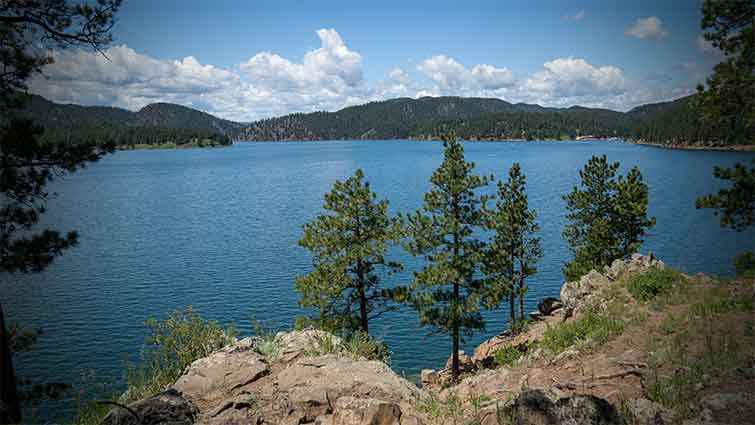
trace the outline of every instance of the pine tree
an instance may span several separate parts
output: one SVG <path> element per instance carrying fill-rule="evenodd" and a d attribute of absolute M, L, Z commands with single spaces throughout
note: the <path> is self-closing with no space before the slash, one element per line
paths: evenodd
<path fill-rule="evenodd" d="M 486 227 L 494 233 L 485 255 L 483 271 L 489 281 L 486 302 L 488 309 L 498 305 L 505 296 L 509 298 L 510 320 L 512 324 L 517 320 L 515 301 L 519 298 L 519 320 L 524 320 L 524 310 L 523 301 L 526 290 L 525 279 L 536 272 L 535 264 L 541 255 L 539 238 L 533 236 L 539 231 L 535 211 L 529 209 L 526 191 L 526 177 L 521 172 L 519 164 L 515 162 L 509 172 L 509 179 L 505 182 L 499 181 L 495 209 L 486 212 Z"/>
<path fill-rule="evenodd" d="M 319 315 L 312 320 L 323 328 L 350 332 L 358 330 L 368 333 L 370 320 L 393 308 L 391 303 L 392 291 L 380 288 L 380 279 L 376 272 L 379 267 L 393 273 L 401 269 L 400 263 L 386 261 L 385 255 L 392 241 L 399 240 L 401 228 L 398 219 L 388 217 L 388 200 L 376 201 L 376 195 L 365 180 L 363 170 L 357 170 L 354 176 L 342 182 L 336 181 L 331 191 L 325 195 L 324 209 L 328 212 L 319 216 L 312 222 L 304 225 L 304 235 L 298 243 L 312 252 L 314 269 L 308 274 L 296 277 L 296 288 L 301 294 L 300 305 L 307 307 L 316 307 Z"/>
<path fill-rule="evenodd" d="M 574 255 L 574 259 L 565 265 L 564 273 L 567 280 L 574 280 L 593 269 L 599 270 L 616 259 L 625 258 L 638 250 L 642 243 L 646 229 L 655 225 L 655 219 L 647 217 L 648 189 L 638 168 L 634 166 L 626 177 L 617 174 L 619 163 L 609 163 L 604 155 L 599 157 L 592 157 L 580 172 L 581 188 L 574 187 L 572 192 L 563 197 L 567 204 L 567 217 L 569 221 L 563 233 Z"/>
<path fill-rule="evenodd" d="M 42 130 L 28 121 L 9 120 L 14 108 L 19 107 L 22 99 L 19 93 L 27 88 L 27 80 L 34 75 L 41 73 L 44 66 L 52 62 L 48 48 L 89 47 L 99 50 L 112 40 L 109 33 L 122 0 L 100 0 L 93 4 L 83 1 L 50 0 L 46 1 L 0 1 L 0 65 L 3 70 L 0 74 L 0 235 L 0 273 L 33 273 L 43 271 L 61 252 L 77 244 L 76 232 L 61 233 L 52 229 L 39 230 L 35 228 L 41 214 L 45 212 L 46 184 L 55 177 L 74 170 L 88 161 L 97 160 L 104 152 L 113 149 L 89 144 L 57 145 L 39 143 L 38 137 Z M 0 298 L 0 423 L 21 422 L 20 402 L 12 361 L 13 333 L 6 328 Z"/>
<path fill-rule="evenodd" d="M 414 278 L 409 287 L 409 300 L 418 311 L 421 324 L 433 326 L 439 332 L 450 334 L 452 341 L 452 371 L 454 378 L 459 377 L 460 369 L 458 353 L 463 334 L 468 335 L 485 326 L 480 310 L 483 305 L 485 280 L 478 278 L 485 243 L 474 234 L 484 225 L 484 215 L 481 206 L 484 201 L 475 191 L 488 184 L 489 178 L 473 175 L 474 163 L 465 161 L 463 147 L 452 132 L 444 136 L 444 160 L 431 176 L 432 187 L 424 196 L 424 204 L 422 208 L 407 217 L 407 249 L 412 255 L 424 257 L 426 263 L 423 269 L 414 273 Z"/>
<path fill-rule="evenodd" d="M 706 81 L 707 88 L 702 85 L 698 86 L 698 95 L 695 103 L 703 125 L 716 131 L 710 133 L 725 144 L 752 144 L 755 139 L 755 35 L 752 28 L 755 23 L 755 4 L 751 1 L 733 1 L 705 0 L 702 9 L 703 16 L 701 23 L 705 39 L 726 55 L 725 59 L 714 67 L 713 73 Z"/>
<path fill-rule="evenodd" d="M 755 223 L 755 167 L 749 167 L 743 163 L 738 163 L 732 168 L 714 167 L 714 176 L 719 179 L 731 181 L 731 187 L 720 189 L 717 194 L 712 194 L 701 197 L 696 200 L 696 208 L 713 208 L 716 214 L 721 214 L 720 223 L 721 227 L 729 227 L 740 232 Z"/>

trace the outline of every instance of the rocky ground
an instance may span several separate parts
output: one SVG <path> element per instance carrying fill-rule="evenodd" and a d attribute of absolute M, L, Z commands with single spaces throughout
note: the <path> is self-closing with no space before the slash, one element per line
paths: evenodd
<path fill-rule="evenodd" d="M 463 355 L 464 376 L 454 384 L 447 369 L 422 372 L 422 389 L 401 378 L 382 362 L 366 360 L 343 348 L 339 339 L 316 329 L 278 334 L 271 342 L 248 338 L 194 362 L 172 387 L 156 396 L 113 411 L 105 418 L 107 424 L 292 424 L 348 425 L 467 424 L 675 424 L 755 423 L 753 331 L 753 280 L 718 280 L 703 276 L 687 276 L 665 269 L 663 263 L 650 256 L 637 255 L 626 261 L 617 261 L 600 273 L 594 271 L 562 287 L 560 299 L 544 299 L 524 330 L 502 332 L 479 345 L 472 356 Z"/>

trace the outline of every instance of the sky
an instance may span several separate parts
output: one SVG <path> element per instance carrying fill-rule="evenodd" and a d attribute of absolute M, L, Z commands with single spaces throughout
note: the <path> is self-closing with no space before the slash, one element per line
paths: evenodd
<path fill-rule="evenodd" d="M 702 38 L 700 1 L 684 0 L 522 1 L 448 0 L 416 1 L 340 1 L 124 0 L 112 33 L 114 40 L 103 55 L 87 50 L 66 49 L 49 52 L 55 61 L 30 83 L 30 90 L 56 102 L 113 106 L 136 110 L 155 102 L 171 102 L 199 109 L 223 118 L 245 122 L 297 112 L 334 111 L 343 107 L 398 97 L 449 96 L 496 97 L 512 103 L 524 102 L 556 107 L 579 105 L 625 111 L 642 104 L 674 99 L 692 93 L 723 56 Z"/>

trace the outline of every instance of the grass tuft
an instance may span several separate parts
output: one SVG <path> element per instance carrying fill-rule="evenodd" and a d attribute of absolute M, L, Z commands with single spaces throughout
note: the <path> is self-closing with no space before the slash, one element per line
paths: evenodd
<path fill-rule="evenodd" d="M 601 345 L 608 341 L 610 338 L 623 332 L 626 325 L 623 320 L 603 314 L 592 312 L 588 312 L 572 322 L 565 323 L 555 327 L 549 327 L 545 332 L 542 341 L 538 345 L 554 354 L 558 354 L 577 344 L 588 344 Z"/>
<path fill-rule="evenodd" d="M 685 284 L 685 279 L 682 274 L 675 270 L 668 268 L 661 269 L 653 268 L 645 272 L 634 276 L 630 280 L 627 287 L 630 294 L 638 301 L 648 301 L 660 296 L 665 296 L 671 294 L 676 289 Z"/>

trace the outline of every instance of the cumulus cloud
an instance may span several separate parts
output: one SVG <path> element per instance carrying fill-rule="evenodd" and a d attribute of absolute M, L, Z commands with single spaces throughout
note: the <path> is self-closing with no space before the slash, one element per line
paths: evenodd
<path fill-rule="evenodd" d="M 506 68 L 500 68 L 487 64 L 476 65 L 470 70 L 452 58 L 444 55 L 436 55 L 422 61 L 416 68 L 436 84 L 440 92 L 469 94 L 481 91 L 493 91 L 511 86 L 515 81 L 513 73 Z"/>
<path fill-rule="evenodd" d="M 365 84 L 361 64 L 362 56 L 348 48 L 335 29 L 321 29 L 316 32 L 322 46 L 306 53 L 299 63 L 270 52 L 260 52 L 232 69 L 226 69 L 201 64 L 195 57 L 187 57 L 180 60 L 161 60 L 137 53 L 126 45 L 112 47 L 106 50 L 109 61 L 100 55 L 80 50 L 52 51 L 55 62 L 45 68 L 44 75 L 33 80 L 30 86 L 32 91 L 59 102 L 105 105 L 136 109 L 157 101 L 173 102 L 202 109 L 226 118 L 246 121 L 293 112 L 334 109 L 363 102 L 373 96 L 373 90 Z"/>
<path fill-rule="evenodd" d="M 584 9 L 579 11 L 573 15 L 566 15 L 562 18 L 565 20 L 572 21 L 580 21 L 584 19 L 586 15 L 586 11 Z"/>
<path fill-rule="evenodd" d="M 668 33 L 664 27 L 662 21 L 658 18 L 654 16 L 638 19 L 634 24 L 625 30 L 625 35 L 640 39 L 663 39 Z"/>
<path fill-rule="evenodd" d="M 668 87 L 647 87 L 663 81 L 644 79 L 642 85 L 625 77 L 623 70 L 613 65 L 594 65 L 581 58 L 565 57 L 546 61 L 540 70 L 519 77 L 506 67 L 489 64 L 463 64 L 450 56 L 436 55 L 422 60 L 411 73 L 398 67 L 389 70 L 383 79 L 371 82 L 364 78 L 361 54 L 349 48 L 335 29 L 322 29 L 316 32 L 320 46 L 307 52 L 297 61 L 272 52 L 259 52 L 236 66 L 224 68 L 202 63 L 192 55 L 178 60 L 153 58 L 139 53 L 125 45 L 111 47 L 106 51 L 109 61 L 100 55 L 79 50 L 52 51 L 55 63 L 46 67 L 44 77 L 35 77 L 30 84 L 31 91 L 58 102 L 114 106 L 135 110 L 154 102 L 172 102 L 196 108 L 231 120 L 248 121 L 296 112 L 337 109 L 366 102 L 398 97 L 456 96 L 497 97 L 513 103 L 524 102 L 557 107 L 579 105 L 624 110 L 643 102 L 667 99 L 672 93 Z M 675 84 L 674 93 L 681 93 L 695 85 L 685 85 L 676 80 L 662 84 Z"/>
<path fill-rule="evenodd" d="M 525 80 L 521 86 L 520 95 L 529 102 L 561 106 L 578 104 L 586 106 L 608 106 L 613 98 L 620 96 L 626 92 L 626 79 L 622 70 L 614 66 L 605 66 L 597 67 L 580 58 L 558 58 L 544 63 L 542 70 L 536 72 Z"/>

